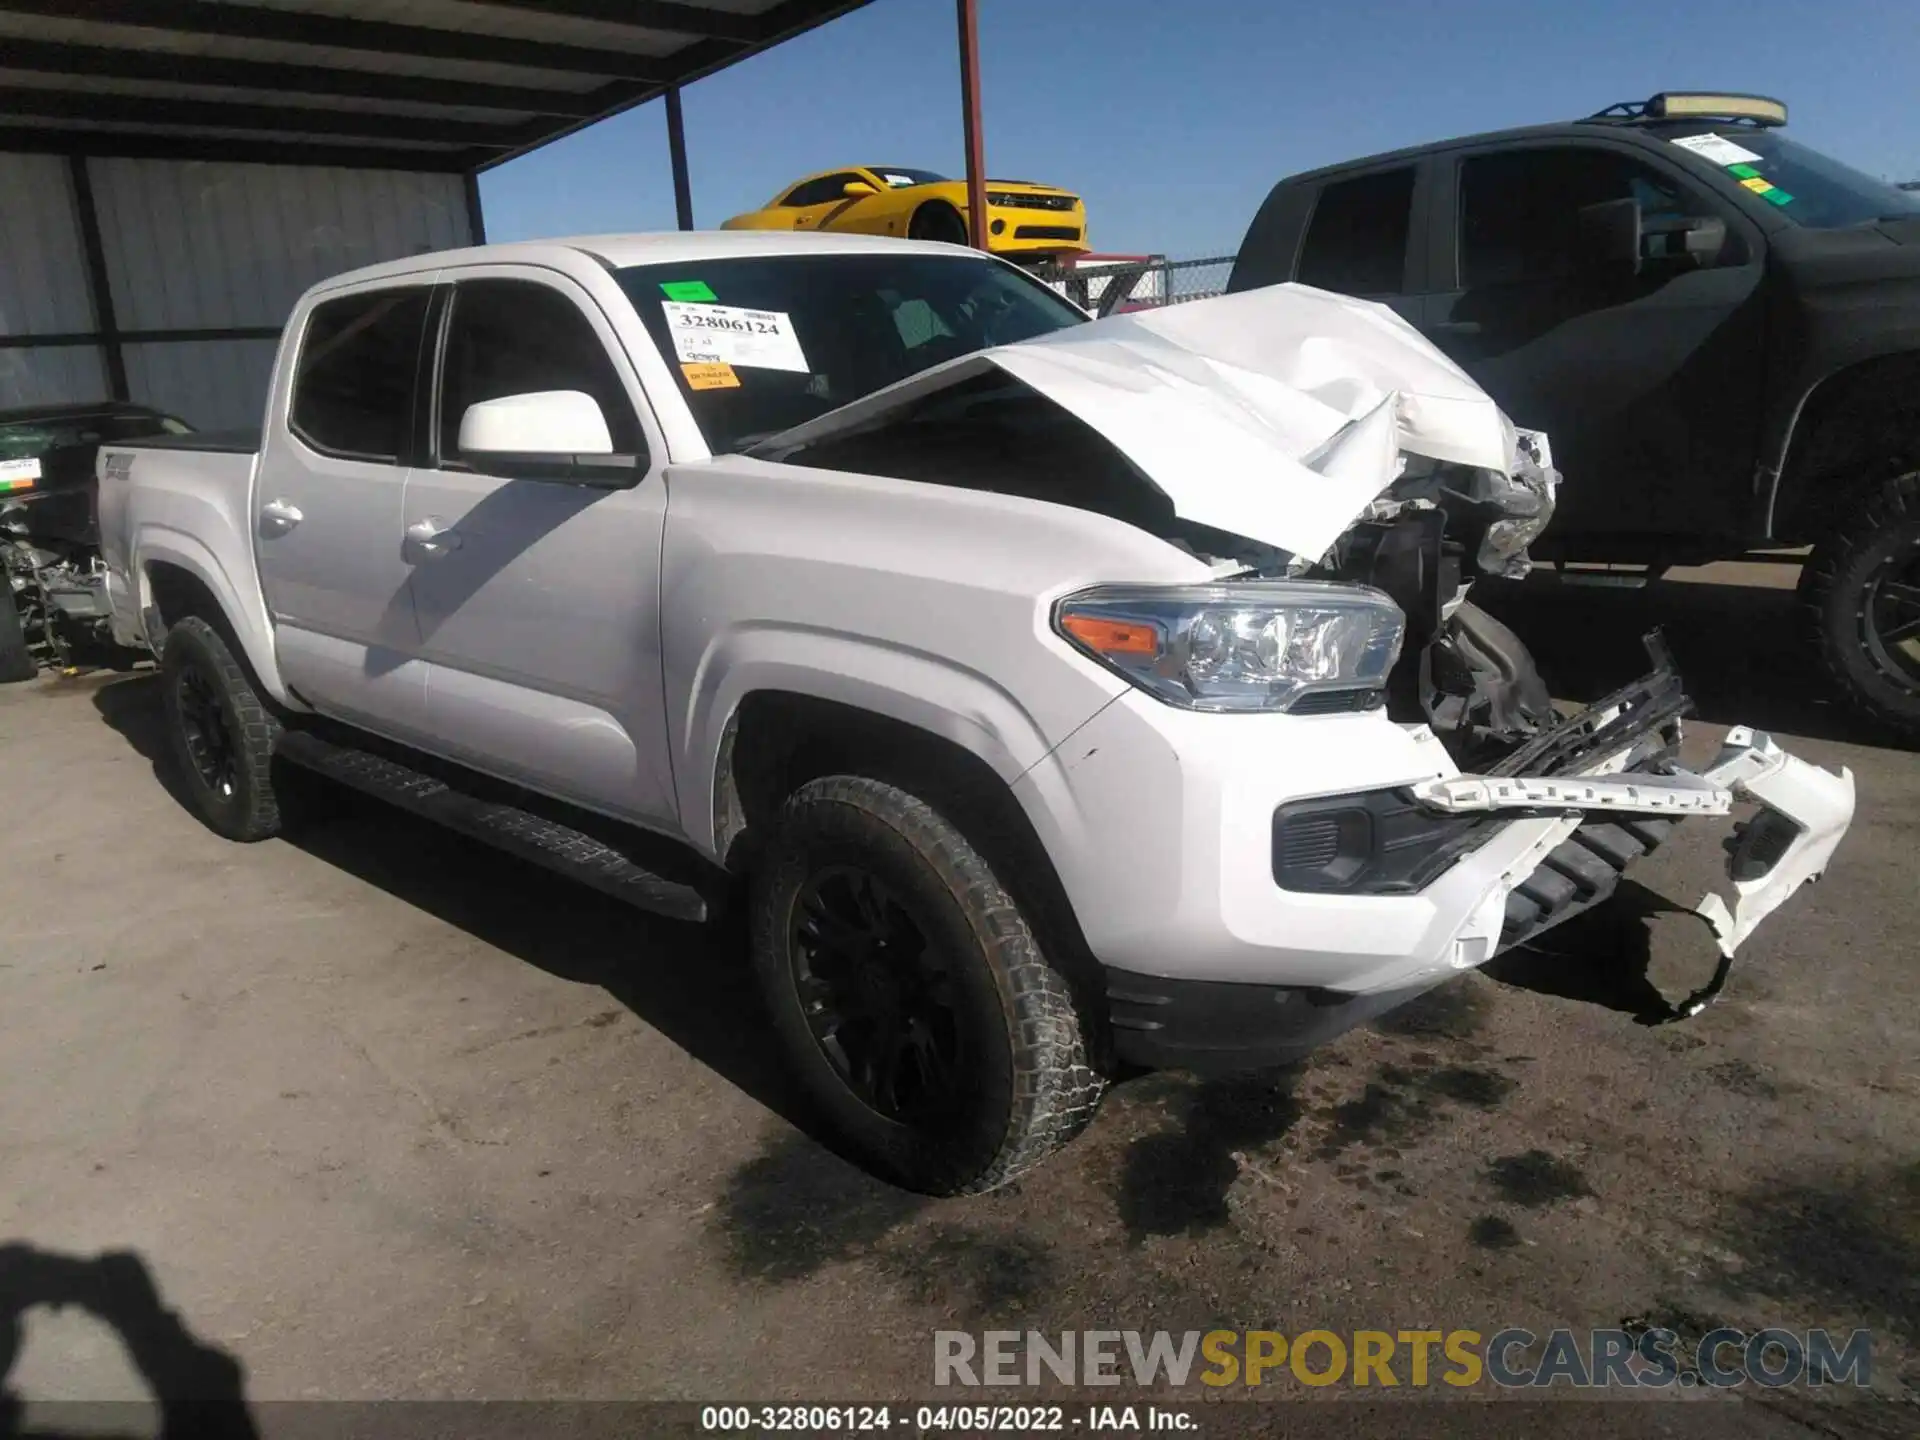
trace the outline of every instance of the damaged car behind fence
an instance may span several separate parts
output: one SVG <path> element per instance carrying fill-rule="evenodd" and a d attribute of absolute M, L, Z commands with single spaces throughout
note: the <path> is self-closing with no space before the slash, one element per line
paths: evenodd
<path fill-rule="evenodd" d="M 234 840 L 264 839 L 292 820 L 288 765 L 353 785 L 666 914 L 701 921 L 744 894 L 753 966 L 796 1082 L 833 1143 L 895 1183 L 934 1193 L 980 1192 L 1014 1179 L 1086 1126 L 1107 1083 L 1139 1066 L 1218 1070 L 1284 1062 L 1594 905 L 1679 822 L 1754 807 L 1730 841 L 1729 892 L 1699 903 L 1723 956 L 1702 1006 L 1751 929 L 1826 865 L 1853 816 L 1853 784 L 1739 728 L 1702 770 L 1679 763 L 1686 694 L 1657 635 L 1649 672 L 1577 714 L 1560 715 L 1521 640 L 1469 598 L 1476 576 L 1522 574 L 1559 493 L 1548 437 L 1517 429 L 1472 381 L 1388 309 L 1292 284 L 1095 322 L 1004 262 L 941 244 L 751 233 L 497 245 L 354 271 L 304 296 L 284 335 L 258 448 L 180 439 L 102 451 L 102 519 L 117 634 L 160 655 L 173 750 L 202 819 Z"/>

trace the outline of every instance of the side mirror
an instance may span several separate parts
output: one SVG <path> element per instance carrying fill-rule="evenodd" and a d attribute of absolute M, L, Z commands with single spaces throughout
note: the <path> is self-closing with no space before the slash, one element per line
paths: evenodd
<path fill-rule="evenodd" d="M 1642 255 L 1640 206 L 1637 200 L 1628 198 L 1585 206 L 1577 211 L 1577 247 L 1584 267 L 1593 269 L 1623 267 L 1634 275 L 1639 272 Z"/>
<path fill-rule="evenodd" d="M 863 181 L 852 181 L 845 185 L 842 192 L 844 196 L 851 199 L 874 195 L 879 193 L 875 187 Z"/>
<path fill-rule="evenodd" d="M 1727 223 L 1719 217 L 1681 217 L 1648 222 L 1643 226 L 1642 251 L 1645 259 L 1687 266 L 1707 266 L 1719 257 L 1727 238 Z"/>
<path fill-rule="evenodd" d="M 477 469 L 506 472 L 522 478 L 571 480 L 583 483 L 627 487 L 637 482 L 641 468 L 636 456 L 616 454 L 604 414 L 593 397 L 578 391 L 543 391 L 506 396 L 476 403 L 463 413 L 458 436 L 459 455 Z"/>

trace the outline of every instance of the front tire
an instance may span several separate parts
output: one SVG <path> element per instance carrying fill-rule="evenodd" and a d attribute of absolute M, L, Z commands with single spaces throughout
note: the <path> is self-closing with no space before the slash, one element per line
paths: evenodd
<path fill-rule="evenodd" d="M 984 859 L 949 821 L 919 798 L 878 780 L 838 775 L 806 784 L 787 800 L 753 875 L 750 916 L 754 967 L 777 1034 L 798 1082 L 846 1156 L 901 1187 L 936 1195 L 979 1193 L 1006 1184 L 1050 1155 L 1091 1121 L 1102 1092 L 1066 980 L 1047 961 L 1025 917 Z"/>
<path fill-rule="evenodd" d="M 1920 470 L 1895 477 L 1838 522 L 1814 548 L 1802 575 L 1800 595 L 1819 656 L 1833 683 L 1857 710 L 1910 741 L 1920 739 Z"/>
<path fill-rule="evenodd" d="M 278 835 L 283 820 L 272 780 L 274 746 L 281 728 L 219 632 L 200 617 L 188 616 L 169 627 L 160 666 L 169 744 L 177 770 L 196 814 L 215 832 L 235 841 L 252 842 Z"/>

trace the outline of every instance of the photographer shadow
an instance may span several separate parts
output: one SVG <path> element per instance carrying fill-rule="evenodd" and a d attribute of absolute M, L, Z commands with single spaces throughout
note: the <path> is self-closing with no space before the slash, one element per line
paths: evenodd
<path fill-rule="evenodd" d="M 1642 1026 L 1658 1026 L 1685 1017 L 1687 1001 L 1667 994 L 1652 979 L 1653 925 L 1660 916 L 1694 916 L 1692 912 L 1631 879 L 1621 879 L 1610 899 L 1503 953 L 1485 965 L 1484 973 L 1499 983 L 1553 997 L 1572 1000 L 1626 1014 Z M 1716 990 L 1726 975 L 1718 970 L 1709 985 Z"/>
<path fill-rule="evenodd" d="M 25 1342 L 25 1314 L 37 1308 L 74 1307 L 115 1330 L 158 1410 L 160 1440 L 258 1440 L 259 1433 L 244 1394 L 244 1368 L 234 1356 L 197 1338 L 163 1301 L 144 1261 L 132 1252 L 107 1252 L 86 1258 L 40 1249 L 22 1241 L 0 1243 L 0 1440 L 119 1440 L 120 1432 L 103 1432 L 97 1423 L 103 1416 L 118 1420 L 145 1407 L 121 1403 L 103 1405 L 63 1402 L 34 1405 L 54 1422 L 54 1428 L 28 1423 L 27 1406 L 7 1385 Z M 62 1412 L 77 1418 L 83 1410 L 89 1423 L 71 1432 L 58 1427 Z M 137 1424 L 126 1435 L 151 1434 L 150 1425 Z"/>

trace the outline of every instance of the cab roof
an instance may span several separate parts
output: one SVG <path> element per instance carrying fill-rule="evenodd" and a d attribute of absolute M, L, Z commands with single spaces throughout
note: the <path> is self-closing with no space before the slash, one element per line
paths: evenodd
<path fill-rule="evenodd" d="M 947 243 L 837 232 L 800 232 L 773 230 L 618 233 L 502 243 L 420 254 L 339 274 L 315 288 L 329 291 L 370 281 L 428 274 L 446 267 L 486 264 L 556 265 L 583 258 L 604 269 L 653 264 L 696 263 L 705 260 L 789 255 L 922 253 L 975 259 L 983 263 L 1002 263 L 977 250 Z"/>
<path fill-rule="evenodd" d="M 1598 127 L 1624 140 L 1646 144 L 1695 131 L 1736 125 L 1768 128 L 1785 123 L 1786 105 L 1770 97 L 1727 92 L 1695 92 L 1665 91 L 1642 102 L 1620 102 L 1585 117 L 1432 141 L 1322 166 L 1287 178 L 1282 185 L 1354 170 L 1413 160 L 1459 147 L 1591 136 Z"/>

